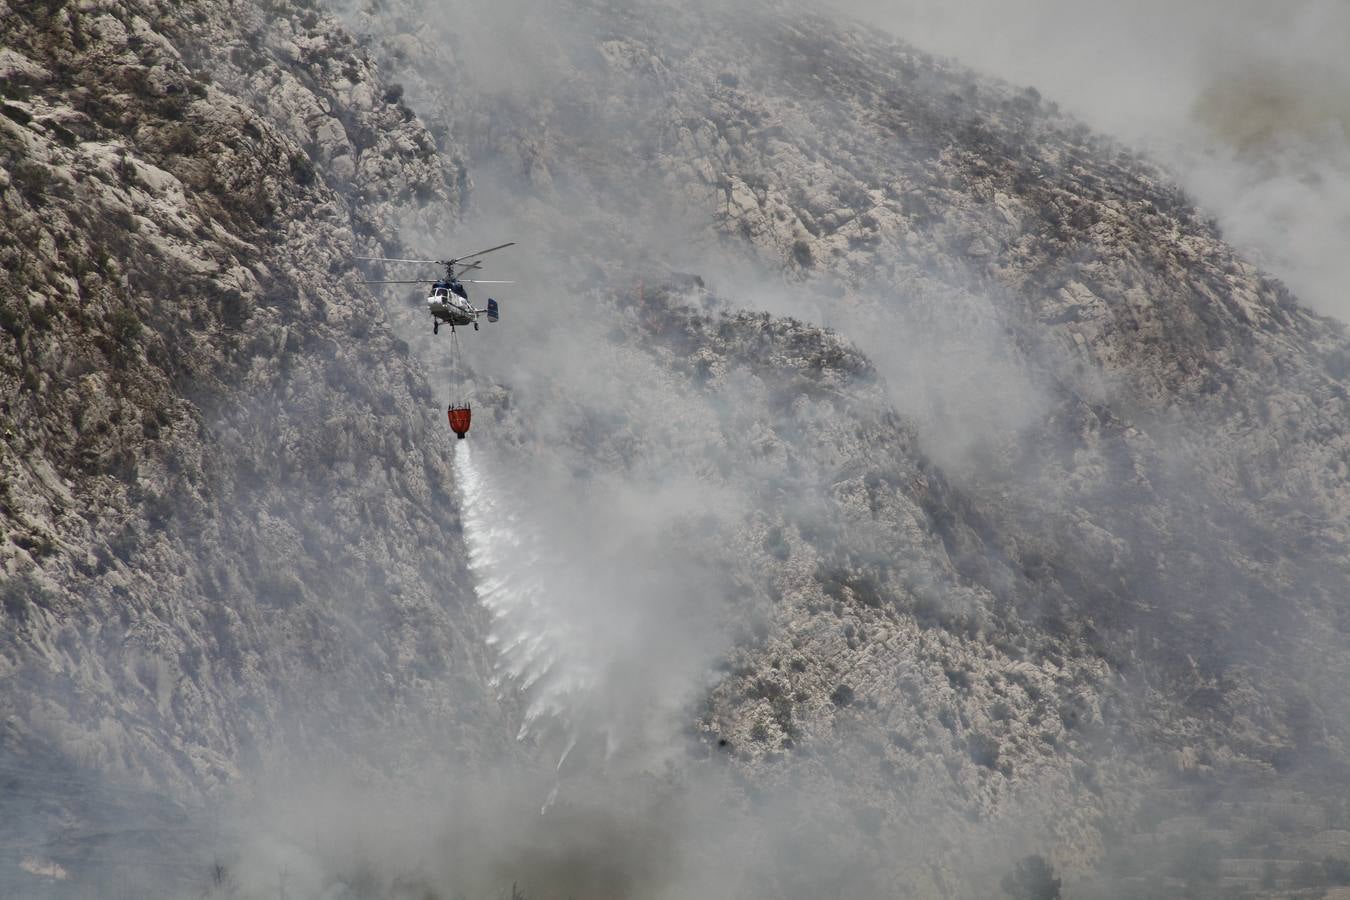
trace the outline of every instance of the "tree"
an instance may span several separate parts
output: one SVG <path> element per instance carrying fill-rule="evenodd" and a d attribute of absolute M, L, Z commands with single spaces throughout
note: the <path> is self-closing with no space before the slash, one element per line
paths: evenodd
<path fill-rule="evenodd" d="M 1004 876 L 1001 882 L 1001 886 L 1004 892 L 1015 900 L 1061 900 L 1061 879 L 1054 877 L 1053 867 L 1040 855 L 1029 855 L 1017 863 L 1014 871 Z"/>

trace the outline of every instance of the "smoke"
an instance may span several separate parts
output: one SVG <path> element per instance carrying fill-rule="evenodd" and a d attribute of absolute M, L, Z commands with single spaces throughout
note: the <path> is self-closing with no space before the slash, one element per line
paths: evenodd
<path fill-rule="evenodd" d="M 633 248 L 647 246 L 667 262 L 705 274 L 736 303 L 839 327 L 869 353 L 891 385 L 896 406 L 916 423 L 924 445 L 948 473 L 996 454 L 1020 428 L 1043 417 L 1049 401 L 999 319 L 998 299 L 952 285 L 962 276 L 910 269 L 865 277 L 837 293 L 825 277 L 803 287 L 781 277 L 782 247 L 743 231 L 713 250 L 682 241 L 681 229 L 703 203 L 703 231 L 730 197 L 702 196 L 696 173 L 650 163 L 662 153 L 688 152 L 725 169 L 745 160 L 716 142 L 724 134 L 739 135 L 737 116 L 755 103 L 709 113 L 719 129 L 702 128 L 695 106 L 689 142 L 676 149 L 656 110 L 631 104 L 636 81 L 659 83 L 687 105 L 688 73 L 661 67 L 678 54 L 643 56 L 642 42 L 617 25 L 615 40 L 597 57 L 609 34 L 587 35 L 590 24 L 521 17 L 510 7 L 496 36 L 471 52 L 513 50 L 522 57 L 516 72 L 498 84 L 480 76 L 496 118 L 468 121 L 497 130 L 475 148 L 480 221 L 528 231 L 528 244 L 560 254 L 532 280 L 549 286 L 550 329 L 565 328 L 565 336 L 503 337 L 510 349 L 490 367 L 511 385 L 517 417 L 532 424 L 527 446 L 556 446 L 576 439 L 565 418 L 585 405 L 638 439 L 632 456 L 610 454 L 616 444 L 603 441 L 594 457 L 569 460 L 576 468 L 602 468 L 624 482 L 656 458 L 649 453 L 668 433 L 668 423 L 642 412 L 658 402 L 688 408 L 690 399 L 640 388 L 641 357 L 622 358 L 589 319 L 609 312 L 575 287 L 587 284 L 584 259 L 594 263 L 590 284 L 637 259 Z M 1334 22 L 1334 8 L 1307 3 L 1289 21 L 1274 22 L 1256 5 L 1185 10 L 1135 19 L 1138 8 L 1058 5 L 1049 11 L 996 7 L 965 14 L 913 7 L 853 9 L 879 17 L 920 47 L 954 52 L 961 60 L 1031 85 L 1101 130 L 1143 146 L 1173 168 L 1231 235 L 1322 310 L 1335 311 L 1343 265 L 1329 249 L 1343 235 L 1345 203 L 1339 202 L 1345 119 L 1335 93 L 1312 89 L 1322 78 L 1336 84 L 1343 67 L 1305 21 Z M 1057 564 L 1107 572 L 1106 560 L 1073 550 L 1083 533 L 1131 536 L 1130 503 L 1109 479 L 1102 496 L 1086 498 L 1092 509 L 1050 547 Z M 1029 518 L 1063 519 L 1055 504 L 1076 501 L 1072 479 L 1050 483 L 1058 455 L 1095 453 L 1071 445 L 1080 426 L 1093 442 L 1101 423 L 1070 421 L 1068 443 L 1026 455 L 1046 467 L 1011 487 L 1023 490 L 1039 476 L 1049 490 L 1031 506 Z M 543 493 L 523 488 L 532 519 L 571 504 L 563 476 Z M 1319 64 L 1281 58 L 1282 48 L 1259 33 L 1259 23 L 1327 58 Z M 1119 440 L 1100 453 L 1105 466 L 1166 458 Z M 1230 610 L 1204 592 L 1183 601 L 1231 629 Z M 1088 371 L 1072 385 L 1088 403 L 1109 399 L 1110 392 Z M 661 33 L 668 46 L 702 49 L 704 42 L 673 25 Z M 774 797 L 776 810 L 809 806 L 795 784 Z M 761 172 L 756 189 L 769 218 L 775 172 Z M 853 857 L 831 845 L 814 860 L 823 870 Z M 708 67 L 729 85 L 751 81 L 720 60 Z M 791 843 L 783 831 L 756 819 L 765 841 Z M 546 646 L 547 672 L 562 671 L 558 648 Z M 583 702 L 568 695 L 566 718 L 577 722 Z M 609 681 L 589 676 L 586 683 L 608 700 Z M 555 404 L 558 392 L 586 396 L 585 404 Z M 1079 611 L 1089 615 L 1095 595 L 1084 585 Z M 1080 752 L 1095 765 L 1109 754 L 1105 747 Z M 1231 664 L 1221 650 L 1210 653 L 1205 665 Z M 1176 531 L 1190 534 L 1198 523 L 1179 516 Z M 648 567 L 657 557 L 636 549 L 631 558 Z M 849 738 L 839 736 L 828 752 L 842 754 Z M 807 829 L 827 818 L 809 809 Z M 547 676 L 529 685 L 547 694 Z M 1184 494 L 1199 498 L 1205 491 L 1190 484 Z M 1017 536 L 1035 544 L 1036 527 Z M 1152 584 L 1145 573 L 1130 588 Z M 850 268 L 842 252 L 835 271 Z"/>
<path fill-rule="evenodd" d="M 942 3 L 937 0 L 835 0 L 836 7 L 882 25 L 923 50 L 951 55 L 965 64 L 1035 88 L 1097 129 L 1143 149 L 1173 170 L 1200 205 L 1215 216 L 1230 239 L 1287 282 L 1301 299 L 1320 312 L 1350 319 L 1350 260 L 1341 251 L 1350 241 L 1350 60 L 1344 50 L 1350 30 L 1350 8 L 1337 0 L 1296 0 L 1278 5 L 1252 0 L 1189 0 L 1185 3 L 1036 0 Z"/>
<path fill-rule="evenodd" d="M 753 793 L 726 767 L 708 767 L 692 778 L 662 770 L 618 779 L 596 769 L 572 773 L 558 800 L 541 815 L 536 799 L 550 788 L 551 773 L 516 765 L 473 769 L 429 767 L 373 784 L 331 773 L 294 777 L 265 785 L 263 801 L 230 811 L 232 852 L 218 858 L 190 893 L 214 898 L 296 896 L 387 898 L 461 897 L 473 899 L 511 896 L 512 887 L 533 900 L 676 900 L 688 897 L 758 898 L 877 897 L 897 887 L 884 882 L 880 843 L 851 841 L 853 811 L 827 792 L 799 790 L 795 785 L 764 786 Z M 935 842 L 908 828 L 901 845 L 916 855 Z M 927 884 L 915 895 L 932 896 L 932 884 L 917 865 L 902 889 Z"/>
<path fill-rule="evenodd" d="M 680 849 L 671 838 L 684 816 L 679 801 L 657 785 L 644 792 L 589 781 L 584 792 L 572 792 L 545 816 L 538 811 L 537 797 L 548 788 L 548 773 L 519 766 L 502 766 L 472 770 L 427 767 L 386 782 L 366 785 L 330 772 L 275 785 L 266 802 L 233 812 L 239 853 L 220 862 L 230 887 L 245 897 L 275 896 L 282 883 L 290 896 L 433 897 L 497 897 L 515 883 L 524 895 L 536 898 L 661 896 L 661 886 L 680 868 Z"/>
<path fill-rule="evenodd" d="M 924 438 L 953 466 L 988 439 L 1034 420 L 1044 400 L 1018 367 L 992 299 L 950 287 L 916 268 L 849 305 L 771 272 L 774 260 L 707 227 L 720 197 L 644 167 L 654 154 L 686 152 L 665 144 L 661 87 L 681 78 L 634 48 L 623 3 L 608 23 L 538 15 L 537 4 L 429 4 L 427 22 L 454 21 L 459 31 L 398 37 L 410 47 L 407 96 L 422 115 L 445 120 L 469 148 L 476 200 L 459 234 L 404 233 L 410 256 L 433 256 L 513 238 L 520 246 L 489 258 L 490 275 L 519 283 L 497 291 L 504 321 L 462 341 L 474 372 L 453 397 L 474 395 L 476 429 L 453 452 L 477 597 L 493 618 L 491 637 L 503 704 L 516 705 L 522 769 L 490 780 L 465 827 L 457 816 L 435 828 L 438 852 L 497 859 L 495 889 L 508 872 L 552 871 L 548 859 L 567 858 L 566 872 L 611 867 L 625 875 L 589 892 L 593 896 L 879 896 L 896 868 L 913 868 L 907 887 L 918 896 L 938 894 L 932 879 L 973 880 L 981 867 L 934 877 L 925 861 L 940 842 L 881 812 L 894 798 L 872 799 L 855 775 L 877 769 L 873 740 L 834 759 L 849 734 L 823 736 L 808 756 L 757 769 L 759 783 L 747 786 L 744 765 L 689 737 L 710 683 L 753 661 L 727 658 L 733 632 L 758 615 L 762 635 L 789 604 L 772 605 L 763 571 L 740 572 L 737 556 L 758 558 L 785 509 L 804 533 L 837 534 L 840 524 L 816 509 L 839 485 L 838 459 L 809 460 L 785 473 L 785 442 L 816 439 L 783 427 L 763 401 L 781 386 L 739 373 L 722 395 L 709 398 L 670 374 L 689 361 L 634 343 L 651 339 L 607 293 L 660 287 L 671 267 L 701 273 L 736 304 L 838 326 L 872 352 L 906 414 L 923 423 Z M 747 746 L 791 721 L 784 711 L 813 700 L 786 693 L 754 698 L 766 721 L 743 724 Z M 442 353 L 419 316 L 403 332 L 440 384 Z M 674 46 L 699 45 L 699 13 L 677 10 L 660 37 Z M 427 791 L 462 789 L 482 773 L 407 773 Z M 945 769 L 935 763 L 934 784 L 915 808 L 939 810 L 952 799 Z M 817 716 L 828 723 L 844 673 L 829 672 Z M 996 859 L 1037 827 L 1002 823 Z M 783 490 L 743 501 L 734 491 L 763 477 Z M 820 427 L 851 450 L 853 425 L 824 418 Z M 416 65 L 443 45 L 458 72 Z M 790 580 L 818 592 L 809 558 Z M 543 882 L 559 895 L 576 880 L 561 873 Z M 578 841 L 581 829 L 635 840 Z M 375 16 L 361 21 L 378 34 L 390 24 Z M 944 839 L 973 846 L 968 829 Z M 735 887 L 717 883 L 730 870 L 740 873 Z M 452 871 L 435 883 L 462 884 Z M 728 572 L 750 584 L 728 585 Z"/>
<path fill-rule="evenodd" d="M 693 703 L 725 641 L 716 631 L 718 587 L 707 562 L 688 552 L 678 533 L 678 521 L 697 515 L 706 522 L 711 507 L 694 503 L 674 480 L 660 493 L 635 497 L 628 486 L 601 478 L 589 481 L 583 489 L 541 479 L 537 471 L 512 478 L 514 491 L 500 486 L 512 474 L 479 462 L 468 442 L 457 443 L 455 462 L 477 595 L 494 619 L 489 639 L 498 658 L 499 688 L 523 698 L 519 739 L 543 744 L 562 743 L 555 764 L 560 770 L 579 741 L 598 751 L 597 764 L 614 765 L 616 753 L 649 768 L 678 753 L 679 714 Z"/>
<path fill-rule="evenodd" d="M 793 317 L 837 331 L 864 352 L 882 377 L 890 404 L 912 424 L 922 447 L 952 475 L 965 475 L 997 454 L 1022 430 L 1040 421 L 1050 408 L 1050 396 L 1010 337 L 996 297 L 947 283 L 918 267 L 905 267 L 901 276 L 869 279 L 842 304 L 821 281 L 787 283 L 743 262 L 712 266 L 714 287 L 734 298 L 737 305 Z"/>

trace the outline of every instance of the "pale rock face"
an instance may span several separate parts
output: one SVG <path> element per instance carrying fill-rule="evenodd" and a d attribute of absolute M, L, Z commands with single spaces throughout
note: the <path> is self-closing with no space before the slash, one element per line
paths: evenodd
<path fill-rule="evenodd" d="M 6 836 L 43 832 L 101 778 L 187 801 L 230 790 L 261 768 L 350 749 L 426 717 L 446 725 L 447 679 L 477 685 L 460 700 L 459 720 L 480 722 L 449 738 L 442 726 L 415 729 L 449 756 L 470 757 L 498 735 L 475 611 L 456 607 L 465 583 L 435 401 L 375 304 L 353 281 L 350 253 L 379 251 L 395 220 L 455 217 L 461 199 L 416 117 L 385 97 L 389 88 L 330 19 L 283 4 L 263 19 L 246 7 L 108 2 L 97 5 L 4 7 L 0 260 L 3 514 L 0 549 L 4 593 L 0 755 L 39 779 L 74 770 L 71 798 L 51 795 L 55 819 L 6 815 Z M 316 722 L 343 716 L 359 739 L 347 746 L 311 741 Z M 368 201 L 350 199 L 342 173 L 320 168 L 329 158 L 346 159 Z"/>

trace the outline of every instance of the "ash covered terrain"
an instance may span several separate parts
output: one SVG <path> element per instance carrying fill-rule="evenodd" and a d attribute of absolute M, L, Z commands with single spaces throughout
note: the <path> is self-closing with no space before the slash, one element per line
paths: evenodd
<path fill-rule="evenodd" d="M 0 893 L 23 897 L 1325 897 L 1350 884 L 1347 676 L 1350 346 L 1340 322 L 1315 313 L 1240 250 L 1164 168 L 1061 111 L 1052 96 L 964 68 L 876 29 L 789 3 L 500 2 L 265 3 L 52 2 L 0 6 L 0 372 L 4 430 L 0 444 Z M 418 277 L 393 264 L 358 267 L 353 256 L 436 258 L 508 239 L 519 245 L 487 259 L 503 321 L 459 334 L 462 365 L 429 326 L 420 287 L 360 283 Z M 468 440 L 453 440 L 443 407 L 469 399 L 475 410 Z"/>

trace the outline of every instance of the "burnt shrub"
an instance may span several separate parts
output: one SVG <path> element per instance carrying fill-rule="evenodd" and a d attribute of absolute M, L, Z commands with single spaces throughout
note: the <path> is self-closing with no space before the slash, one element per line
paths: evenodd
<path fill-rule="evenodd" d="M 36 559 L 51 555 L 56 550 L 56 545 L 50 536 L 40 533 L 20 534 L 11 537 L 13 543 L 26 551 Z"/>
<path fill-rule="evenodd" d="M 1290 880 L 1292 886 L 1298 889 L 1310 889 L 1327 886 L 1324 867 L 1308 859 L 1299 864 L 1291 875 Z"/>
<path fill-rule="evenodd" d="M 876 575 L 867 571 L 855 570 L 843 565 L 828 566 L 819 565 L 815 574 L 816 580 L 820 583 L 825 594 L 836 601 L 846 601 L 851 596 L 853 600 L 871 608 L 880 608 L 884 601 L 884 586 Z"/>
<path fill-rule="evenodd" d="M 855 692 L 849 685 L 840 683 L 833 691 L 830 698 L 835 705 L 842 708 L 851 705 L 855 699 Z"/>
<path fill-rule="evenodd" d="M 52 178 L 47 168 L 43 165 L 30 160 L 21 160 L 13 169 L 11 175 L 13 183 L 23 198 L 34 208 L 44 206 L 51 187 Z"/>
<path fill-rule="evenodd" d="M 299 578 L 289 573 L 267 573 L 259 581 L 257 587 L 257 596 L 260 602 L 276 608 L 291 608 L 302 602 L 304 597 L 304 587 Z"/>
<path fill-rule="evenodd" d="M 881 808 L 873 806 L 866 806 L 855 811 L 854 816 L 860 830 L 866 834 L 874 837 L 879 835 L 885 820 L 885 812 Z"/>
<path fill-rule="evenodd" d="M 778 560 L 783 561 L 790 557 L 790 548 L 784 536 L 783 529 L 777 526 L 769 531 L 764 540 L 763 544 L 765 551 Z"/>
<path fill-rule="evenodd" d="M 16 338 L 20 337 L 25 330 L 27 317 L 16 303 L 0 301 L 0 329 Z"/>
<path fill-rule="evenodd" d="M 143 330 L 143 326 L 139 318 L 130 308 L 123 306 L 111 312 L 107 318 L 108 329 L 104 349 L 116 365 L 120 367 L 127 365 L 136 359 Z"/>
<path fill-rule="evenodd" d="M 1041 855 L 1030 855 L 1019 861 L 1013 871 L 1004 876 L 1000 883 L 1004 893 L 1016 900 L 1058 900 L 1061 896 L 1061 879 L 1054 877 L 1053 867 Z"/>
<path fill-rule="evenodd" d="M 308 186 L 314 182 L 316 177 L 316 171 L 311 161 L 307 155 L 298 152 L 291 154 L 289 161 L 290 173 L 297 184 Z"/>
<path fill-rule="evenodd" d="M 792 256 L 795 262 L 804 269 L 808 269 L 813 267 L 815 262 L 812 250 L 810 244 L 804 240 L 796 240 L 792 247 Z"/>
<path fill-rule="evenodd" d="M 1329 856 L 1322 863 L 1325 876 L 1325 881 L 1328 885 L 1341 886 L 1350 885 L 1350 860 Z"/>
<path fill-rule="evenodd" d="M 995 770 L 999 768 L 1000 750 L 998 742 L 992 736 L 976 733 L 970 736 L 968 743 L 969 754 L 974 763 L 988 769 Z"/>
<path fill-rule="evenodd" d="M 139 539 L 135 529 L 130 525 L 126 525 L 108 541 L 108 546 L 112 553 L 124 563 L 129 564 L 139 545 Z"/>
<path fill-rule="evenodd" d="M 1187 837 L 1178 842 L 1172 849 L 1172 854 L 1167 867 L 1167 873 L 1186 882 L 1189 888 L 1194 888 L 1203 885 L 1212 885 L 1218 882 L 1222 873 L 1220 861 L 1223 855 L 1222 847 L 1215 841 L 1194 837 Z"/>
<path fill-rule="evenodd" d="M 25 574 L 0 580 L 0 607 L 8 617 L 20 622 L 27 621 L 33 607 L 43 608 L 49 606 L 53 598 L 31 575 Z"/>

